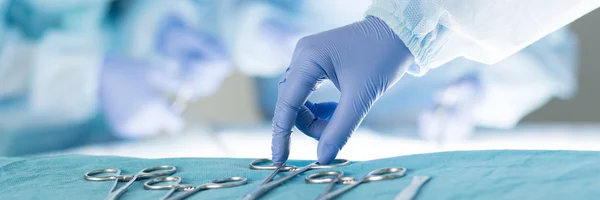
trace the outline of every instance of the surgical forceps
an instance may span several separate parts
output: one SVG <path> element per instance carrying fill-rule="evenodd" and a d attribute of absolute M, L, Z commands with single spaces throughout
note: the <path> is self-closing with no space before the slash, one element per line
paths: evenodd
<path fill-rule="evenodd" d="M 328 187 L 327 187 L 323 193 L 319 194 L 316 199 L 323 200 L 332 199 L 353 188 L 357 186 L 362 183 L 382 180 L 395 179 L 401 177 L 405 175 L 406 169 L 404 168 L 382 168 L 370 172 L 364 177 L 358 180 L 355 180 L 354 177 L 344 177 L 343 172 L 339 171 L 326 171 L 314 173 L 305 177 L 305 181 L 308 183 L 329 183 Z M 331 191 L 336 183 L 348 184 L 347 186 Z"/>
<path fill-rule="evenodd" d="M 112 200 L 117 199 L 137 180 L 147 178 L 162 176 L 170 175 L 176 173 L 176 167 L 168 165 L 162 165 L 149 168 L 145 168 L 133 175 L 121 175 L 121 170 L 117 168 L 109 168 L 93 170 L 88 172 L 84 175 L 84 178 L 89 181 L 109 181 L 114 180 L 114 184 L 110 190 L 108 196 L 105 198 L 108 200 Z M 128 181 L 125 185 L 117 189 L 117 184 L 121 181 Z M 98 176 L 100 174 L 105 174 L 108 173 L 108 175 Z"/>
<path fill-rule="evenodd" d="M 342 159 L 336 159 L 329 165 L 319 165 L 318 162 L 314 162 L 308 165 L 301 168 L 294 166 L 288 166 L 284 165 L 279 167 L 274 165 L 270 165 L 264 166 L 257 164 L 272 162 L 272 159 L 258 159 L 250 162 L 250 169 L 261 170 L 274 170 L 261 184 L 259 187 L 251 191 L 239 199 L 247 200 L 251 200 L 256 199 L 263 195 L 270 190 L 282 184 L 286 181 L 302 173 L 312 169 L 320 169 L 329 168 L 347 165 L 350 163 L 348 160 Z M 293 173 L 276 180 L 272 182 L 273 178 L 281 171 L 289 171 Z"/>
<path fill-rule="evenodd" d="M 431 177 L 427 176 L 414 176 L 410 184 L 399 193 L 394 199 L 395 200 L 410 200 L 414 199 L 417 195 L 421 187 L 431 179 Z"/>
<path fill-rule="evenodd" d="M 159 177 L 148 181 L 144 183 L 144 188 L 151 190 L 169 190 L 165 196 L 161 197 L 161 200 L 181 200 L 193 195 L 203 190 L 225 188 L 235 187 L 247 184 L 247 179 L 242 177 L 233 177 L 214 180 L 208 183 L 197 186 L 190 185 L 186 184 L 181 184 L 181 178 L 176 176 L 168 176 L 166 177 Z M 185 192 L 178 196 L 171 197 L 175 191 L 179 190 L 184 190 Z M 170 184 L 157 185 L 160 183 L 172 183 Z"/>

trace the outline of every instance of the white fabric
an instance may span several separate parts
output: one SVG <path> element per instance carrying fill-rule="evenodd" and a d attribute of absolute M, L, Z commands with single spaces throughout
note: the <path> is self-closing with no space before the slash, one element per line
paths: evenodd
<path fill-rule="evenodd" d="M 462 57 L 487 64 L 493 64 L 522 49 L 548 34 L 566 25 L 600 6 L 600 1 L 596 0 L 512 0 L 492 1 L 470 0 L 374 0 L 366 14 L 378 17 L 385 21 L 400 37 L 414 55 L 418 66 L 409 70 L 411 74 L 419 76 L 425 74 L 429 69 L 437 67 L 456 58 Z"/>

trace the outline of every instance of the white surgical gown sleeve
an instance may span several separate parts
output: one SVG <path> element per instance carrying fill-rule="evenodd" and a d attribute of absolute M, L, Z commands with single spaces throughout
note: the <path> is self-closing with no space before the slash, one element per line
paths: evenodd
<path fill-rule="evenodd" d="M 409 69 L 409 73 L 418 76 L 425 74 L 429 69 L 438 67 L 456 58 L 462 57 L 487 64 L 493 64 L 522 49 L 548 34 L 566 25 L 600 6 L 600 0 L 513 0 L 492 1 L 476 0 L 374 0 L 371 6 L 365 14 L 380 18 L 386 22 L 404 42 L 414 55 L 416 64 Z"/>

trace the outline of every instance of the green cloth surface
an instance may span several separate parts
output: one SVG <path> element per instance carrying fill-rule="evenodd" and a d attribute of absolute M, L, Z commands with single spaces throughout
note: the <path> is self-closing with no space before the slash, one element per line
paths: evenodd
<path fill-rule="evenodd" d="M 393 199 L 411 180 L 414 175 L 432 176 L 431 180 L 422 187 L 417 199 L 598 199 L 600 195 L 600 152 L 568 151 L 477 151 L 449 152 L 404 156 L 361 162 L 354 162 L 347 166 L 335 168 L 357 178 L 362 177 L 372 170 L 387 167 L 406 167 L 408 171 L 404 178 L 362 184 L 339 198 L 342 199 Z M 208 158 L 182 158 L 148 159 L 121 157 L 73 155 L 75 156 L 64 156 L 29 158 L 0 158 L 0 199 L 104 199 L 112 185 L 112 181 L 101 182 L 85 181 L 82 175 L 91 170 L 105 168 L 121 168 L 123 174 L 134 174 L 143 168 L 161 165 L 174 165 L 179 169 L 175 175 L 182 177 L 184 184 L 200 185 L 215 179 L 233 176 L 242 176 L 248 178 L 249 184 L 239 187 L 201 191 L 189 199 L 236 199 L 258 186 L 271 171 L 251 170 L 247 167 L 252 159 Z M 269 192 L 263 199 L 313 199 L 326 188 L 326 184 L 305 184 L 304 176 L 324 169 L 310 171 Z M 144 179 L 132 185 L 121 199 L 158 199 L 168 191 L 151 191 L 143 189 L 143 183 L 149 179 Z M 289 161 L 291 165 L 304 166 L 311 161 Z"/>

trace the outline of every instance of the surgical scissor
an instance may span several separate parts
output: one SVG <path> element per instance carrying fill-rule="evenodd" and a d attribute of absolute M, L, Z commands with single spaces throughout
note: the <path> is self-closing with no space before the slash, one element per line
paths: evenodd
<path fill-rule="evenodd" d="M 256 199 L 264 194 L 270 190 L 282 184 L 286 181 L 306 171 L 313 169 L 321 169 L 347 165 L 350 163 L 348 160 L 342 159 L 336 159 L 329 165 L 320 165 L 317 161 L 310 164 L 301 168 L 294 166 L 287 166 L 284 164 L 283 166 L 267 165 L 265 166 L 257 164 L 272 162 L 272 159 L 258 159 L 250 162 L 250 169 L 261 170 L 274 170 L 260 185 L 259 187 L 251 191 L 239 199 L 247 200 L 251 200 Z M 276 180 L 272 181 L 275 176 L 282 171 L 289 171 L 293 173 Z"/>
<path fill-rule="evenodd" d="M 326 171 L 314 173 L 305 177 L 305 181 L 308 183 L 329 183 L 328 187 L 327 187 L 323 193 L 319 194 L 316 199 L 323 200 L 332 199 L 353 188 L 357 186 L 362 183 L 383 180 L 393 179 L 401 177 L 405 175 L 406 169 L 404 168 L 383 168 L 381 169 L 373 170 L 361 179 L 357 180 L 352 177 L 345 177 L 342 171 Z M 347 186 L 331 191 L 336 183 L 348 184 Z"/>
<path fill-rule="evenodd" d="M 247 179 L 242 177 L 233 177 L 214 180 L 208 183 L 197 186 L 190 185 L 186 184 L 181 184 L 181 178 L 176 176 L 169 176 L 165 177 L 159 177 L 148 181 L 144 183 L 144 188 L 152 190 L 169 190 L 166 195 L 161 198 L 161 200 L 181 200 L 193 195 L 200 191 L 210 189 L 227 188 L 239 186 L 247 184 Z M 175 191 L 179 190 L 184 190 L 185 192 L 178 196 L 171 197 Z M 170 184 L 159 184 L 161 183 L 172 183 Z"/>
<path fill-rule="evenodd" d="M 117 168 L 109 168 L 93 170 L 86 173 L 84 176 L 85 179 L 91 181 L 109 181 L 113 180 L 114 184 L 110 190 L 108 196 L 105 198 L 108 200 L 118 199 L 135 181 L 141 179 L 154 177 L 171 175 L 176 172 L 176 167 L 168 165 L 162 165 L 149 168 L 145 168 L 133 175 L 121 175 L 121 170 Z M 121 181 L 128 181 L 125 185 L 117 189 L 117 184 Z M 102 174 L 107 174 L 109 175 L 97 176 Z"/>

